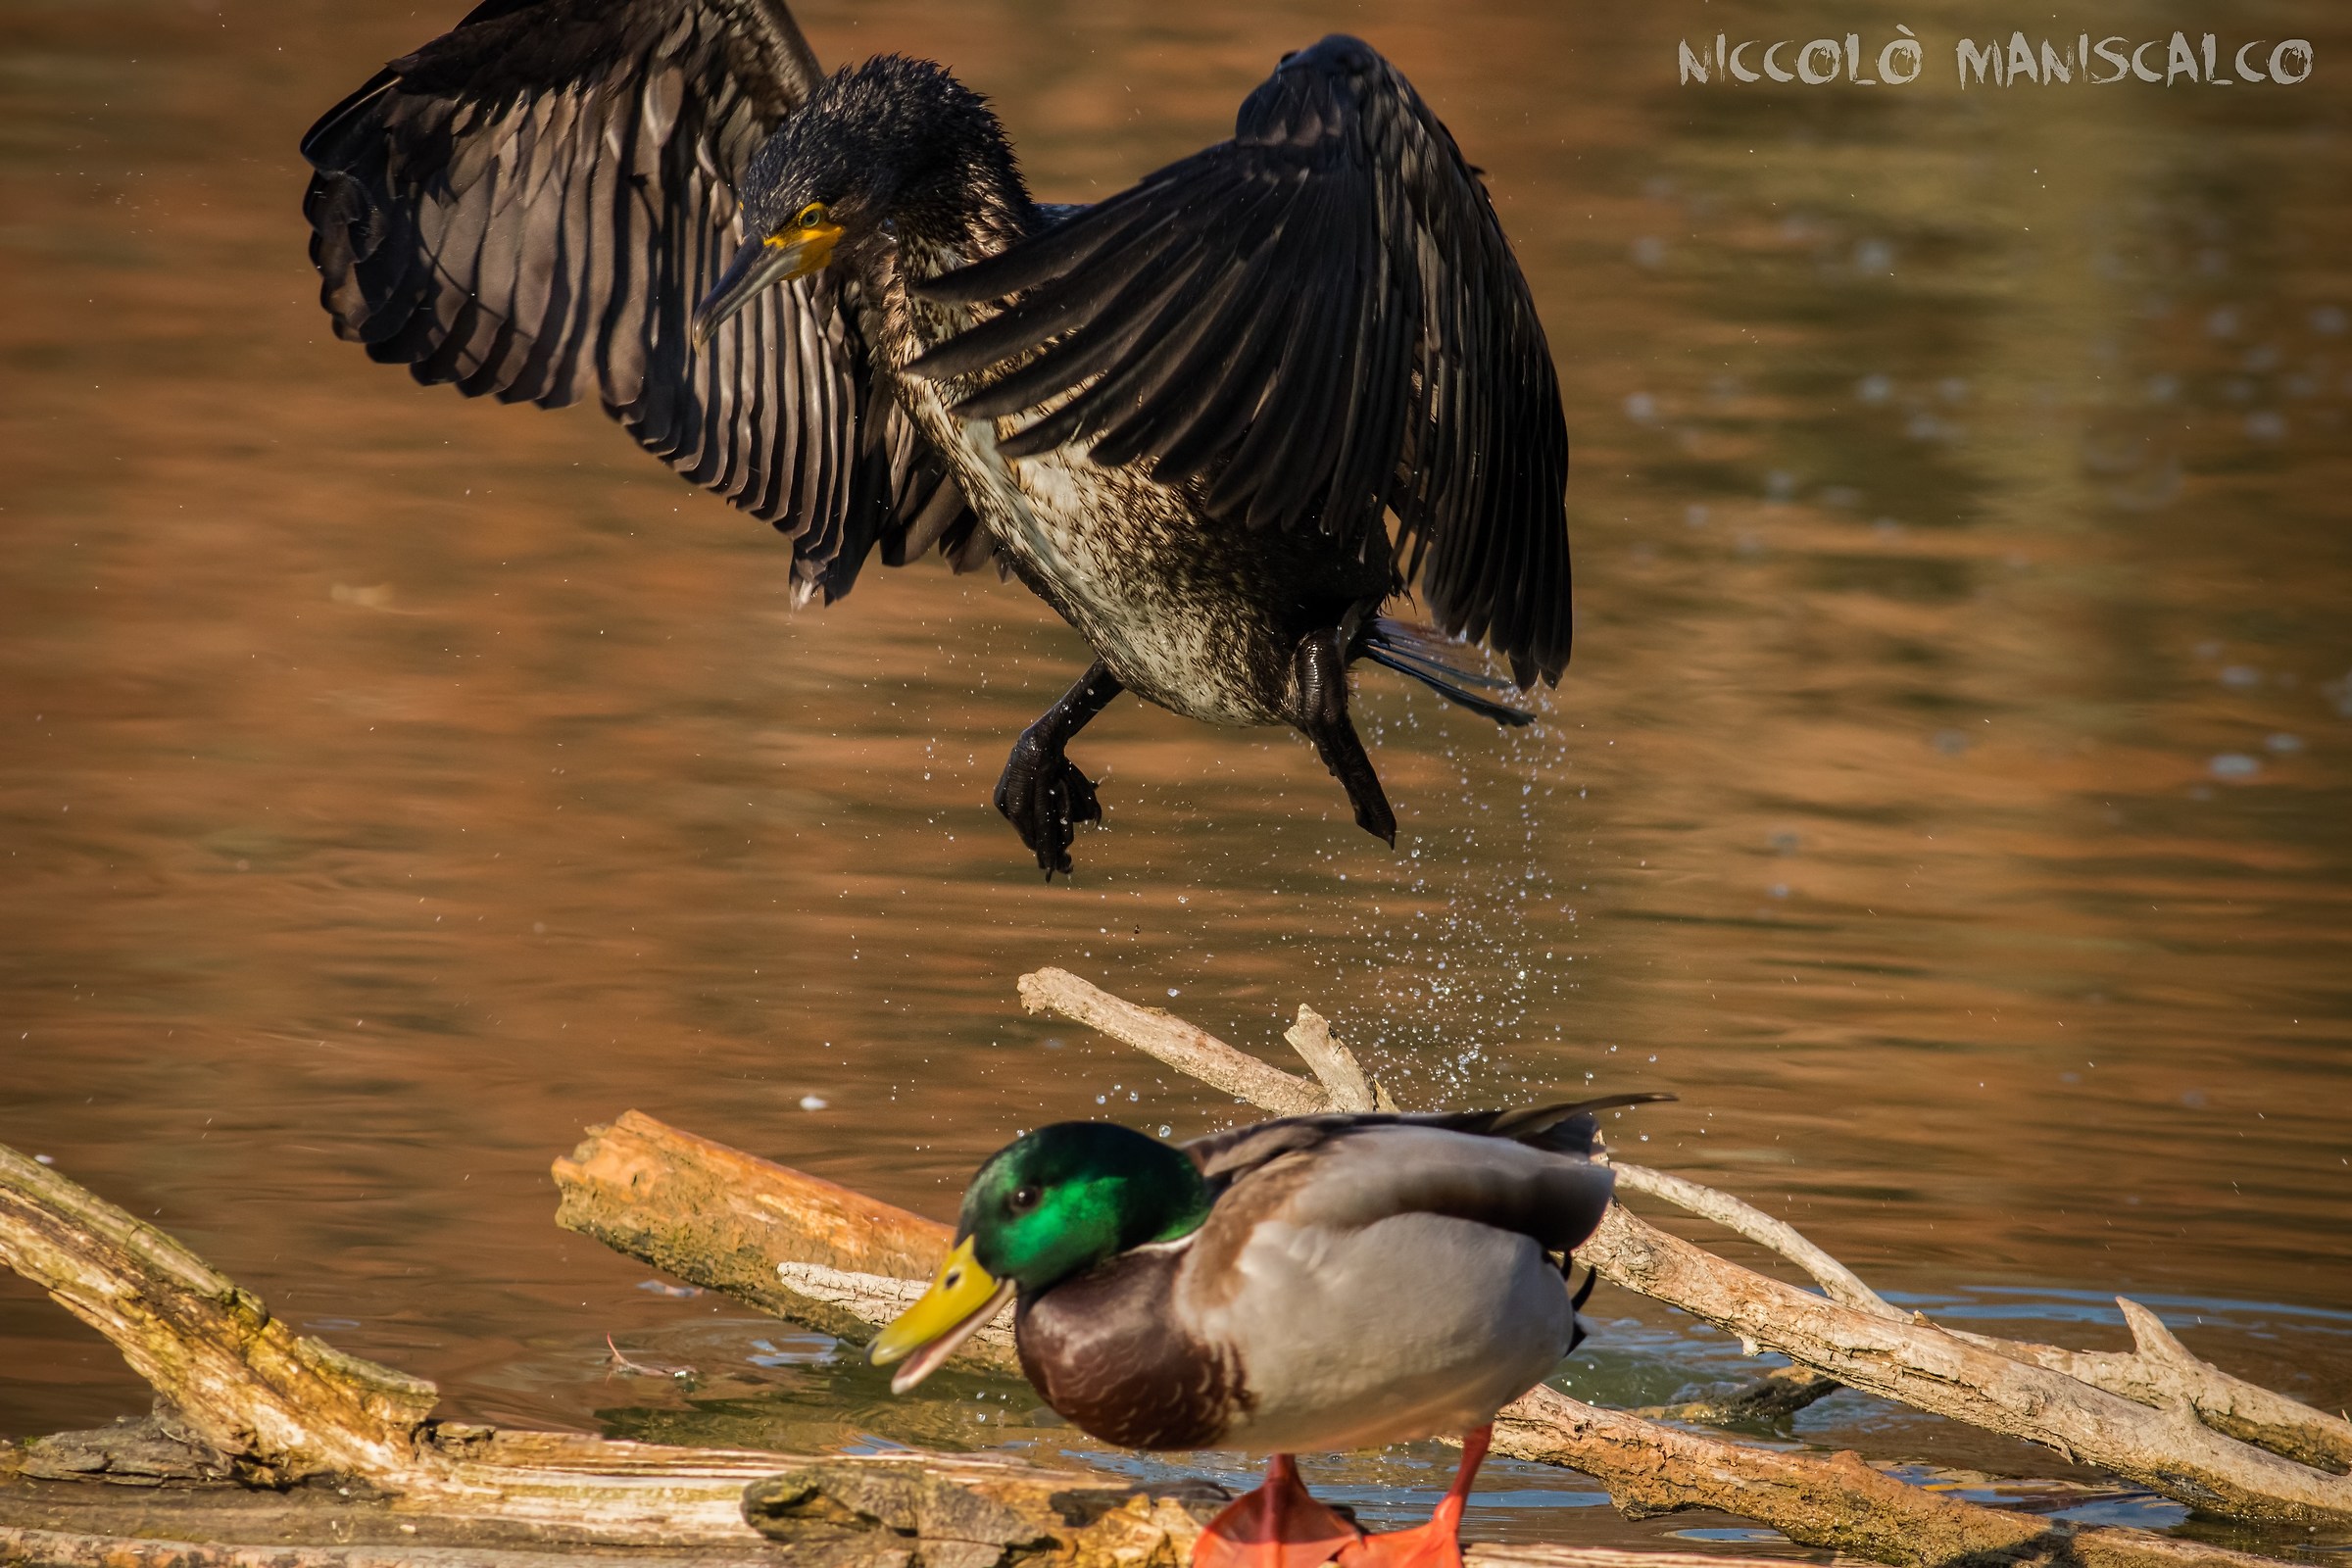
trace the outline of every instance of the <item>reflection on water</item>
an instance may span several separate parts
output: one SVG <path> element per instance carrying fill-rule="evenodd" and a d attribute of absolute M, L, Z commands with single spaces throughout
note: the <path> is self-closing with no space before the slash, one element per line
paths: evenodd
<path fill-rule="evenodd" d="M 303 258 L 294 141 L 311 115 L 455 7 L 28 0 L 0 73 L 4 254 L 0 755 L 0 1135 L 172 1228 L 296 1321 L 440 1381 L 461 1415 L 786 1444 L 1069 1442 L 1013 1385 L 947 1379 L 910 1403 L 816 1340 L 641 1285 L 645 1271 L 551 1227 L 547 1161 L 628 1105 L 936 1212 L 1015 1127 L 1102 1112 L 1194 1133 L 1235 1107 L 1013 1004 L 1020 970 L 1057 961 L 1254 1046 L 1310 1001 L 1405 1095 L 1458 1105 L 1591 1082 L 1683 1094 L 1618 1129 L 1622 1144 L 1786 1213 L 1880 1284 L 2043 1338 L 2121 1344 L 2107 1293 L 2138 1292 L 2225 1365 L 2331 1406 L 2352 1396 L 2343 1227 L 2352 1200 L 2345 778 L 2352 752 L 2352 462 L 2343 15 L 2315 1 L 2262 12 L 2318 43 L 2319 74 L 2293 92 L 2040 91 L 1676 88 L 1672 7 L 1244 6 L 820 4 L 803 11 L 829 58 L 898 47 L 946 59 L 999 101 L 1044 194 L 1084 199 L 1217 135 L 1277 53 L 1345 21 L 1401 61 L 1487 170 L 1561 353 L 1576 446 L 1581 644 L 1544 726 L 1502 736 L 1374 671 L 1358 695 L 1404 829 L 1394 856 L 1361 835 L 1304 744 L 1116 706 L 1079 744 L 1110 817 L 1080 840 L 1077 884 L 1044 888 L 985 802 L 1006 745 L 1084 662 L 1076 638 L 1010 587 L 877 568 L 835 610 L 792 614 L 777 541 L 663 475 L 594 416 L 461 406 L 330 342 Z M 100 1421 L 139 1401 L 112 1355 L 13 1282 L 0 1287 L 0 1432 Z M 1570 1386 L 1629 1403 L 1740 1373 L 1735 1347 L 1644 1311 L 1610 1324 Z M 2081 1480 L 2053 1459 L 1841 1395 L 1795 1433 L 1968 1472 Z M 1576 1478 L 1505 1467 L 1481 1530 L 1591 1540 L 1729 1539 L 1702 1522 L 1619 1523 Z M 1445 1452 L 1410 1448 L 1323 1472 L 1374 1509 L 1443 1485 Z M 612 1366 L 606 1341 L 696 1373 L 643 1377 Z M 1931 40 L 1965 28 L 1934 3 L 1910 20 Z"/>

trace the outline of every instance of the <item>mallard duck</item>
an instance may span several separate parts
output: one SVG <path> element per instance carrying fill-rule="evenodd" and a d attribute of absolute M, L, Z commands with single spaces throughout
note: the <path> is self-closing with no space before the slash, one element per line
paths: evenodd
<path fill-rule="evenodd" d="M 780 0 L 485 0 L 453 30 L 393 63 L 321 118 L 304 139 L 313 258 L 337 333 L 430 384 L 554 408 L 591 398 L 673 468 L 791 536 L 796 598 L 840 598 L 872 553 L 896 566 L 938 549 L 961 570 L 994 563 L 1035 591 L 1092 645 L 1095 662 L 1014 745 L 994 796 L 1049 879 L 1068 871 L 1076 825 L 1102 819 L 1096 784 L 1066 758 L 1069 740 L 1122 691 L 1205 722 L 1297 727 L 1345 788 L 1358 824 L 1394 845 L 1396 820 L 1348 715 L 1348 665 L 1369 659 L 1504 724 L 1530 715 L 1487 693 L 1559 678 L 1570 651 L 1567 445 L 1555 369 L 1532 299 L 1478 173 L 1405 76 L 1361 39 L 1336 35 L 1290 55 L 1242 104 L 1234 135 L 1089 208 L 1035 201 L 986 101 L 936 64 L 889 55 L 827 75 Z M 1470 667 L 1452 638 L 1483 639 L 1510 665 L 1511 682 Z M 1436 630 L 1380 613 L 1417 584 Z"/>
<path fill-rule="evenodd" d="M 871 1344 L 872 1362 L 898 1364 L 893 1391 L 911 1390 L 1011 1298 L 1021 1367 L 1049 1406 L 1102 1441 L 1143 1449 L 1239 1448 L 1271 1455 L 1263 1485 L 1228 1506 L 1201 1537 L 1194 1568 L 1311 1568 L 1337 1555 L 1348 1568 L 1459 1568 L 1458 1526 L 1497 1410 L 1548 1375 L 1579 1339 L 1566 1260 L 1602 1218 L 1614 1174 L 1595 1158 L 1598 1109 L 1672 1097 L 1634 1095 L 1532 1108 L 1430 1115 L 1323 1115 L 1268 1121 L 1173 1147 L 1117 1124 L 1070 1121 L 1034 1130 L 985 1161 L 966 1191 L 955 1244 L 927 1292 Z M 1427 1525 L 1366 1538 L 1298 1483 L 1292 1453 L 1383 1446 L 1446 1432 L 1466 1435 L 1454 1483 Z"/>

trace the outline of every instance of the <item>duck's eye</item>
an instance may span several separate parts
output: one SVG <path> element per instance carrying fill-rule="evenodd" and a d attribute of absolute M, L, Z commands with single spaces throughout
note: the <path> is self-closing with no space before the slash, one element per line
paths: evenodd
<path fill-rule="evenodd" d="M 1009 1197 L 1008 1205 L 1013 1212 L 1018 1213 L 1026 1212 L 1036 1207 L 1041 1198 L 1040 1190 L 1035 1185 L 1023 1185 L 1015 1190 Z"/>
<path fill-rule="evenodd" d="M 826 220 L 826 206 L 819 202 L 811 202 L 802 209 L 795 219 L 795 222 L 804 229 L 814 229 Z"/>

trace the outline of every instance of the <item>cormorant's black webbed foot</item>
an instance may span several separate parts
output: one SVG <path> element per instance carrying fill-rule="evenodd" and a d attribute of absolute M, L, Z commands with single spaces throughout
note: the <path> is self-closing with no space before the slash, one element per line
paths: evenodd
<path fill-rule="evenodd" d="M 1336 630 L 1312 634 L 1300 642 L 1295 658 L 1298 709 L 1292 720 L 1313 742 L 1323 761 L 1348 793 L 1358 826 L 1395 847 L 1396 819 L 1347 710 L 1346 662 Z"/>
<path fill-rule="evenodd" d="M 1066 759 L 1065 748 L 1069 740 L 1124 688 L 1100 660 L 1054 707 L 1024 731 L 1012 750 L 995 792 L 995 807 L 1015 828 L 1050 882 L 1055 873 L 1070 874 L 1073 867 L 1068 852 L 1079 823 L 1101 821 L 1102 813 L 1094 783 Z"/>
<path fill-rule="evenodd" d="M 1027 731 L 1012 752 L 996 790 L 995 806 L 1016 829 L 1050 881 L 1056 871 L 1066 875 L 1073 870 L 1068 851 L 1078 823 L 1101 821 L 1102 813 L 1094 784 L 1056 748 L 1050 751 L 1032 742 Z"/>

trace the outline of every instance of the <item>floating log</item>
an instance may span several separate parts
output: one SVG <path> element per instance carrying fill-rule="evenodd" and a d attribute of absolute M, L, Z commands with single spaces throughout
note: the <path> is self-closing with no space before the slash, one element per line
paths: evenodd
<path fill-rule="evenodd" d="M 434 1420 L 434 1386 L 299 1335 L 174 1240 L 6 1146 L 0 1146 L 0 1257 L 113 1341 L 157 1392 L 155 1414 L 96 1431 L 0 1445 L 0 1563 L 9 1568 L 1184 1568 L 1200 1526 L 1226 1494 L 1206 1482 L 1149 1488 L 1083 1466 L 1053 1468 L 988 1455 L 814 1456 L 663 1446 Z M 802 1252 L 839 1262 L 917 1265 L 939 1228 L 809 1176 L 781 1189 L 752 1184 L 749 1214 L 785 1214 Z M 613 1181 L 682 1202 L 766 1164 L 643 1118 L 622 1118 L 605 1153 L 567 1164 L 574 1186 Z M 1776 1568 L 1760 1558 L 1477 1545 L 1474 1568 Z M 745 1265 L 741 1247 L 707 1265 L 713 1278 Z"/>
<path fill-rule="evenodd" d="M 831 1333 L 863 1339 L 871 1319 L 778 1275 L 774 1236 L 791 1236 L 791 1261 L 859 1275 L 927 1280 L 944 1252 L 939 1225 L 805 1173 L 789 1184 L 768 1179 L 779 1166 L 630 1110 L 609 1126 L 592 1127 L 577 1151 L 552 1167 L 561 1198 L 556 1223 L 656 1266 L 767 1312 Z M 1018 1371 L 1008 1331 L 969 1341 L 950 1363 Z"/>

